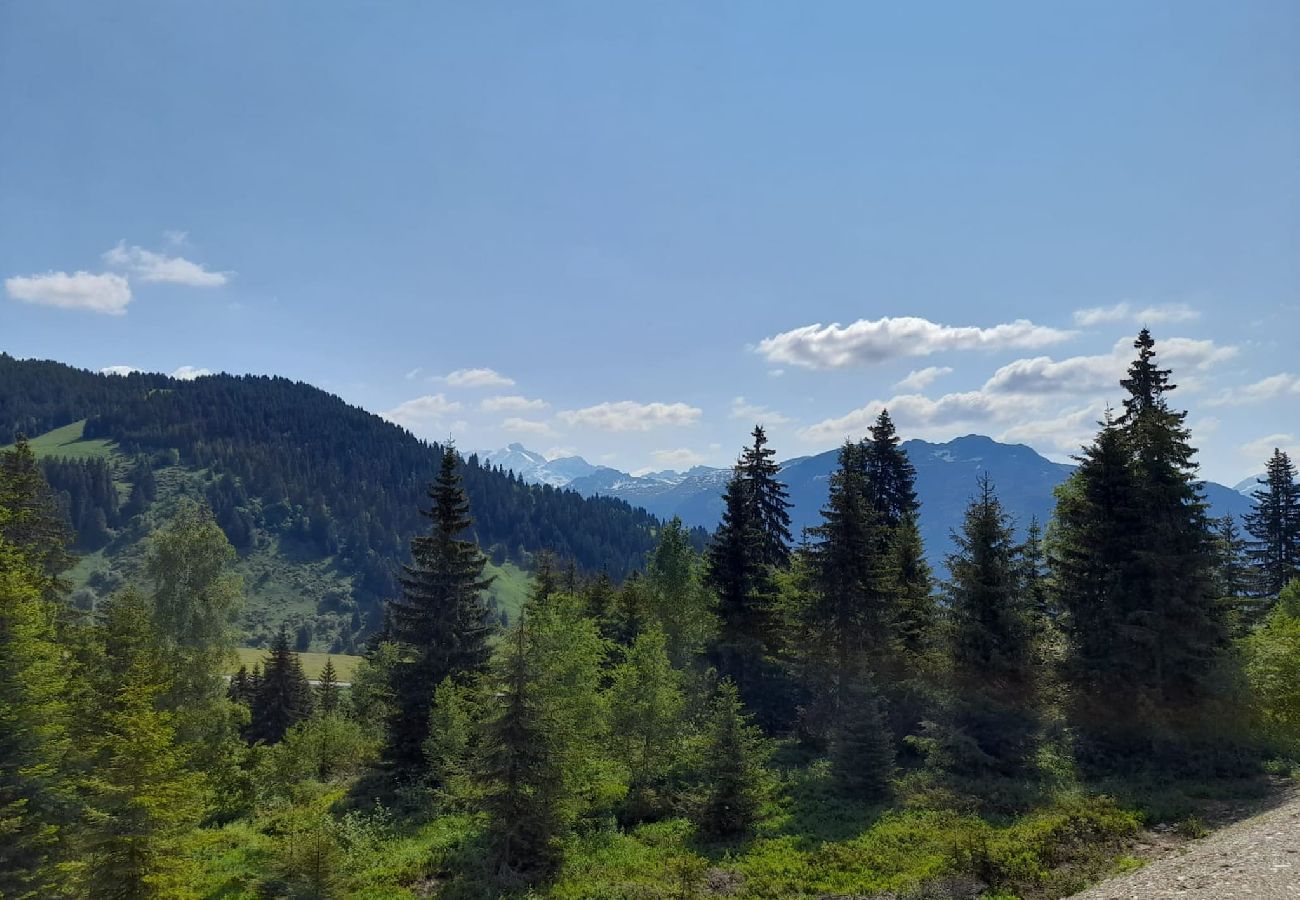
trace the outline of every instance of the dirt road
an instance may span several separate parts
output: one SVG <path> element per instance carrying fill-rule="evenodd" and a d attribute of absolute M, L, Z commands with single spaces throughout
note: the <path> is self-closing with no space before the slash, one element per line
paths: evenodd
<path fill-rule="evenodd" d="M 1234 824 L 1190 844 L 1131 873 L 1108 880 L 1075 896 L 1075 900 L 1157 900 L 1161 898 L 1194 898 L 1198 900 L 1225 900 L 1229 898 L 1251 898 L 1255 900 L 1300 900 L 1300 794 L 1293 793 L 1284 803 L 1266 812 Z"/>

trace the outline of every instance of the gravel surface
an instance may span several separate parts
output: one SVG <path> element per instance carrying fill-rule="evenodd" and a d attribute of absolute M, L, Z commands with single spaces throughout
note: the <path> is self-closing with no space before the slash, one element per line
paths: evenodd
<path fill-rule="evenodd" d="M 1256 900 L 1300 900 L 1300 795 L 1293 793 L 1285 802 L 1269 811 L 1231 825 L 1204 838 L 1185 845 L 1133 872 L 1106 881 L 1075 896 L 1076 900 L 1157 900 L 1161 898 L 1197 898 L 1203 900 L 1226 898 L 1252 898 Z"/>

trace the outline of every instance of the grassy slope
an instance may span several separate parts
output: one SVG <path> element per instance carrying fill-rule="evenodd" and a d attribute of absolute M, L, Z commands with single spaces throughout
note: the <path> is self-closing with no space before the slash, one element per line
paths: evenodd
<path fill-rule="evenodd" d="M 362 657 L 343 654 L 332 654 L 316 652 L 305 652 L 298 654 L 308 679 L 317 679 L 325 664 L 327 658 L 332 660 L 338 680 L 342 682 L 350 682 Z M 263 664 L 267 656 L 267 650 L 260 648 L 241 647 L 237 649 L 239 664 L 245 666 L 251 671 L 255 664 Z"/>
<path fill-rule="evenodd" d="M 244 643 L 254 647 L 267 646 L 282 622 L 293 628 L 303 620 L 312 620 L 317 629 L 310 649 L 326 652 L 345 621 L 350 619 L 351 578 L 335 569 L 331 558 L 322 558 L 296 541 L 274 535 L 260 535 L 254 547 L 240 558 L 235 567 L 244 580 L 247 603 L 239 624 Z M 156 470 L 159 495 L 142 522 L 130 523 L 108 547 L 82 557 L 69 576 L 83 603 L 112 592 L 139 573 L 144 551 L 143 540 L 150 529 L 160 526 L 181 497 L 203 498 L 208 473 L 176 465 Z M 121 475 L 128 461 L 111 441 L 82 439 L 84 420 L 30 439 L 30 444 L 37 457 L 108 458 Z M 528 574 L 511 562 L 499 567 L 489 565 L 489 574 L 496 576 L 488 596 L 514 621 L 528 592 Z M 118 488 L 125 497 L 129 487 L 121 482 Z"/>
<path fill-rule="evenodd" d="M 59 457 L 77 459 L 83 459 L 99 457 L 110 458 L 117 456 L 115 443 L 104 439 L 84 440 L 83 435 L 85 420 L 80 420 L 31 439 L 29 443 L 36 457 Z M 0 450 L 10 449 L 6 447 Z"/>

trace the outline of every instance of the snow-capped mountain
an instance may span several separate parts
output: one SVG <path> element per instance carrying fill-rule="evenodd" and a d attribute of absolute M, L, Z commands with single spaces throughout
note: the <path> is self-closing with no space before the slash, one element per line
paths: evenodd
<path fill-rule="evenodd" d="M 952 548 L 951 534 L 958 526 L 982 474 L 991 476 L 1001 502 L 1022 531 L 1034 517 L 1046 524 L 1055 504 L 1054 489 L 1071 474 L 1074 466 L 1050 461 L 1026 445 L 1000 443 L 988 437 L 972 434 L 939 444 L 913 439 L 902 444 L 917 471 L 917 490 L 921 504 L 920 527 L 932 562 L 937 566 Z M 486 455 L 486 459 L 513 470 L 526 480 L 564 486 L 585 496 L 615 496 L 665 519 L 678 516 L 688 525 L 715 528 L 722 513 L 722 495 L 732 469 L 697 466 L 686 472 L 656 472 L 637 476 L 608 467 L 593 466 L 579 457 L 547 462 L 543 456 L 516 444 Z M 786 484 L 791 502 L 792 531 L 797 539 L 803 529 L 817 524 L 827 496 L 829 476 L 837 465 L 838 449 L 782 462 L 781 477 Z M 1203 487 L 1213 515 L 1240 514 L 1251 508 L 1248 493 L 1209 482 Z M 571 472 L 587 467 L 584 474 L 566 478 L 555 465 L 569 462 Z"/>
<path fill-rule="evenodd" d="M 483 454 L 484 461 L 515 473 L 526 482 L 548 484 L 559 487 L 566 486 L 575 479 L 596 472 L 599 467 L 595 466 L 578 456 L 562 457 L 548 460 L 543 454 L 528 449 L 516 441 L 503 448 Z"/>

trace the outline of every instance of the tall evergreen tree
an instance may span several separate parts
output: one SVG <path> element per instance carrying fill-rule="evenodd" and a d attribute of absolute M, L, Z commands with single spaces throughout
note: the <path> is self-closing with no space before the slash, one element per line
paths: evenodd
<path fill-rule="evenodd" d="M 780 467 L 775 461 L 775 452 L 768 446 L 765 432 L 761 425 L 756 425 L 752 432 L 753 444 L 743 449 L 737 468 L 747 484 L 747 498 L 751 505 L 758 543 L 750 550 L 757 565 L 767 567 L 782 567 L 789 563 L 791 537 L 788 493 L 786 487 L 778 478 Z"/>
<path fill-rule="evenodd" d="M 716 631 L 717 623 L 713 610 L 715 598 L 705 585 L 699 556 L 691 546 L 689 535 L 679 518 L 673 518 L 662 530 L 659 540 L 648 561 L 646 576 L 648 590 L 649 616 L 663 632 L 669 657 L 674 665 L 683 669 L 695 663 Z"/>
<path fill-rule="evenodd" d="M 862 446 L 849 442 L 841 448 L 839 469 L 832 473 L 822 523 L 809 531 L 814 539 L 808 551 L 810 588 L 798 617 L 803 651 L 802 678 L 811 696 L 803 725 L 810 734 L 823 738 L 837 720 L 857 672 L 865 670 L 879 675 L 893 657 L 895 569 L 882 537 L 883 525 L 867 501 L 860 461 Z"/>
<path fill-rule="evenodd" d="M 916 472 L 905 451 L 901 449 L 896 430 L 887 409 L 882 409 L 870 430 L 871 440 L 863 442 L 863 452 L 860 458 L 868 502 L 888 528 L 896 528 L 908 514 L 915 517 L 920 507 L 915 488 Z"/>
<path fill-rule="evenodd" d="M 685 702 L 681 673 L 674 669 L 669 658 L 667 637 L 655 624 L 640 634 L 627 652 L 625 661 L 613 671 L 609 692 L 610 730 L 616 758 L 624 762 L 630 771 L 628 807 L 629 817 L 634 820 L 646 814 L 666 809 L 666 792 L 673 767 L 680 754 L 679 743 L 683 735 Z"/>
<path fill-rule="evenodd" d="M 164 707 L 169 671 L 163 639 L 154 624 L 150 602 L 132 588 L 107 602 L 101 625 L 102 661 L 96 677 L 97 698 L 95 715 L 84 736 L 91 762 L 87 788 L 90 808 L 87 841 L 87 885 L 92 896 L 126 900 L 145 898 L 194 896 L 192 873 L 179 843 L 197 825 L 203 811 L 203 776 L 192 770 L 186 749 L 174 727 L 176 715 Z"/>
<path fill-rule="evenodd" d="M 325 664 L 321 671 L 316 687 L 315 708 L 326 714 L 332 714 L 339 710 L 341 695 L 336 671 L 331 658 L 327 657 Z"/>
<path fill-rule="evenodd" d="M 1231 514 L 1227 514 L 1212 521 L 1216 559 L 1215 576 L 1217 594 L 1224 606 L 1230 630 L 1236 638 L 1243 636 L 1261 620 L 1268 606 L 1253 591 L 1254 573 L 1248 555 L 1248 544 L 1238 527 L 1236 517 Z"/>
<path fill-rule="evenodd" d="M 23 556 L 41 579 L 42 594 L 49 601 L 60 599 L 68 593 L 68 585 L 62 577 L 74 560 L 68 550 L 72 538 L 56 500 L 25 437 L 19 434 L 16 444 L 10 449 L 0 454 L 0 508 L 7 513 L 0 522 L 0 537 Z"/>
<path fill-rule="evenodd" d="M 392 637 L 402 655 L 392 670 L 395 707 L 384 755 L 399 769 L 409 771 L 423 766 L 423 745 L 429 730 L 429 713 L 436 686 L 449 676 L 459 677 L 480 671 L 488 659 L 492 625 L 484 594 L 493 579 L 483 577 L 487 559 L 473 540 L 465 537 L 473 523 L 458 471 L 455 451 L 448 446 L 443 453 L 439 474 L 429 492 L 433 508 L 424 514 L 433 522 L 429 533 L 411 540 L 412 562 L 404 570 L 402 597 L 390 603 Z"/>
<path fill-rule="evenodd" d="M 1104 427 L 1057 506 L 1060 546 L 1056 584 L 1072 644 L 1067 666 L 1074 688 L 1076 721 L 1096 739 L 1095 746 L 1143 756 L 1162 748 L 1176 753 L 1182 737 L 1205 724 L 1206 703 L 1215 697 L 1214 671 L 1228 645 L 1224 612 L 1216 596 L 1214 544 L 1195 474 L 1194 453 L 1184 421 L 1186 414 L 1169 408 L 1170 372 L 1156 365 L 1154 340 L 1144 328 L 1134 344 L 1139 354 L 1121 383 L 1129 393 L 1118 421 Z"/>
<path fill-rule="evenodd" d="M 699 813 L 699 826 L 704 833 L 718 837 L 728 837 L 743 833 L 758 821 L 767 781 L 765 766 L 769 751 L 758 728 L 751 724 L 734 685 L 725 680 L 719 686 L 708 721 L 706 738 L 705 797 Z"/>
<path fill-rule="evenodd" d="M 969 505 L 961 532 L 954 536 L 958 550 L 947 558 L 951 575 L 947 595 L 950 620 L 951 698 L 951 726 L 962 738 L 952 746 L 964 746 L 967 752 L 954 753 L 953 765 L 964 774 L 977 774 L 986 769 L 1009 775 L 1023 771 L 1032 757 L 1039 705 L 1032 614 L 1027 607 L 1022 572 L 1017 561 L 1012 527 L 987 476 L 980 481 L 978 496 Z"/>
<path fill-rule="evenodd" d="M 272 744 L 282 741 L 288 729 L 311 714 L 313 701 L 311 687 L 303 672 L 299 656 L 291 648 L 287 628 L 282 624 L 266 661 L 260 687 L 253 701 L 250 730 L 250 738 Z"/>
<path fill-rule="evenodd" d="M 50 605 L 41 593 L 48 581 L 38 561 L 29 561 L 4 536 L 12 510 L 0 505 L 0 897 L 60 896 L 66 879 L 60 860 L 71 844 L 64 833 L 75 815 L 73 784 L 70 775 L 70 718 L 67 661 L 54 635 Z"/>
<path fill-rule="evenodd" d="M 888 793 L 890 780 L 895 770 L 895 750 L 893 736 L 882 708 L 880 697 L 873 687 L 869 675 L 862 671 L 848 683 L 844 696 L 844 707 L 831 733 L 829 748 L 833 773 L 840 788 L 848 795 L 859 800 L 878 800 Z"/>
<path fill-rule="evenodd" d="M 1267 464 L 1261 487 L 1251 494 L 1256 506 L 1245 518 L 1246 529 L 1252 537 L 1249 550 L 1251 559 L 1257 574 L 1257 591 L 1267 597 L 1276 597 L 1289 581 L 1300 576 L 1300 486 L 1296 480 L 1296 470 L 1287 454 L 1276 447 Z"/>
<path fill-rule="evenodd" d="M 599 692 L 605 648 L 595 622 L 582 615 L 582 601 L 567 594 L 557 594 L 544 606 L 527 608 L 505 643 L 496 665 L 496 707 L 487 717 L 480 742 L 483 806 L 489 817 L 489 833 L 498 870 L 505 877 L 531 879 L 544 874 L 558 862 L 561 844 L 576 822 L 599 800 L 607 722 Z"/>

